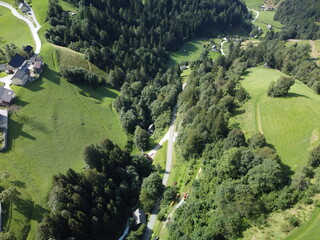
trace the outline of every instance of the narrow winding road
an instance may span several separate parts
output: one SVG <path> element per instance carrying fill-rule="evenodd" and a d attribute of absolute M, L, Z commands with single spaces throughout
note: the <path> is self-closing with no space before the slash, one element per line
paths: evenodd
<path fill-rule="evenodd" d="M 223 45 L 229 41 L 224 40 L 224 41 L 221 42 L 220 50 L 222 55 L 225 56 L 226 55 L 223 49 Z"/>
<path fill-rule="evenodd" d="M 37 20 L 33 11 L 31 7 L 29 8 L 31 9 L 30 11 L 31 15 L 29 15 L 33 21 L 33 22 L 26 16 L 25 16 L 21 14 L 10 4 L 0 1 L 0 6 L 6 7 L 6 8 L 10 9 L 13 15 L 19 19 L 23 20 L 29 27 L 32 35 L 34 39 L 36 45 L 34 53 L 39 54 L 41 49 L 41 41 L 38 34 L 38 30 L 42 27 L 41 26 Z M 34 21 L 34 25 L 33 23 Z"/>
<path fill-rule="evenodd" d="M 257 20 L 259 16 L 259 12 L 256 10 L 248 8 L 248 10 L 255 12 L 256 14 L 255 18 L 252 20 L 252 23 L 256 21 Z"/>

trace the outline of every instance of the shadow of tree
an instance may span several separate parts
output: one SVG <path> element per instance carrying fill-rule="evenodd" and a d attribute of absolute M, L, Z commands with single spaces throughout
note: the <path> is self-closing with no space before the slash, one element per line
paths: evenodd
<path fill-rule="evenodd" d="M 25 182 L 23 182 L 16 180 L 18 181 L 10 181 L 13 185 L 19 188 L 26 188 L 26 186 Z"/>
<path fill-rule="evenodd" d="M 44 214 L 48 212 L 48 210 L 39 205 L 34 203 L 34 201 L 27 199 L 18 198 L 15 202 L 15 206 L 17 211 L 28 218 L 36 221 L 39 223 L 41 222 L 44 215 Z"/>

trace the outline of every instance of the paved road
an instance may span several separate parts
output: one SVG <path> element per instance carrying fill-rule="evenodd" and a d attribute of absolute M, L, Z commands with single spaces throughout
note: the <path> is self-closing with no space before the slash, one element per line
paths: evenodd
<path fill-rule="evenodd" d="M 223 45 L 228 41 L 226 41 L 225 40 L 221 42 L 220 50 L 222 55 L 225 56 L 226 55 L 223 49 Z"/>
<path fill-rule="evenodd" d="M 248 10 L 253 11 L 256 13 L 256 17 L 252 20 L 252 23 L 256 21 L 257 20 L 259 16 L 259 12 L 256 10 L 248 8 Z"/>
<path fill-rule="evenodd" d="M 35 26 L 29 18 L 21 14 L 11 5 L 7 3 L 0 1 L 0 6 L 6 7 L 6 8 L 10 9 L 13 15 L 18 18 L 26 22 L 29 27 L 33 37 L 36 45 L 35 52 L 37 54 L 39 54 L 41 49 L 41 41 L 37 32 L 41 27 L 41 26 L 38 22 L 32 9 L 30 7 L 31 11 L 31 15 L 30 16 L 34 22 L 36 26 Z"/>

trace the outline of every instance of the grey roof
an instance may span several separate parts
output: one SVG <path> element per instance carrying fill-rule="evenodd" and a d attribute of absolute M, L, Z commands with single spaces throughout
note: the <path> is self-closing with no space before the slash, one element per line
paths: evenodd
<path fill-rule="evenodd" d="M 6 66 L 6 64 L 0 64 L 0 71 L 4 71 Z"/>
<path fill-rule="evenodd" d="M 29 69 L 18 69 L 13 76 L 12 79 L 13 84 L 18 85 L 22 85 L 26 84 L 27 81 L 29 76 Z"/>
<path fill-rule="evenodd" d="M 136 224 L 146 224 L 146 217 L 144 211 L 141 209 L 140 208 L 136 209 L 133 213 L 133 217 L 135 221 Z"/>
<path fill-rule="evenodd" d="M 5 102 L 10 103 L 15 96 L 14 91 L 7 89 L 3 87 L 0 87 L 0 100 L 1 102 Z"/>

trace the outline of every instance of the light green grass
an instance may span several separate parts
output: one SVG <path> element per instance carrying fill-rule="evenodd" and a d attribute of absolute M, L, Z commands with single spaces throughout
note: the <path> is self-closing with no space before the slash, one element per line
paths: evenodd
<path fill-rule="evenodd" d="M 243 107 L 244 113 L 237 115 L 230 120 L 231 125 L 239 125 L 243 130 L 248 138 L 255 132 L 259 132 L 258 121 L 258 112 L 260 112 L 261 126 L 268 143 L 272 144 L 276 149 L 283 162 L 288 165 L 294 170 L 306 162 L 308 158 L 310 149 L 319 143 L 319 138 L 320 124 L 319 120 L 320 108 L 320 96 L 316 94 L 309 88 L 298 80 L 291 89 L 288 97 L 282 98 L 269 98 L 266 93 L 271 81 L 275 81 L 284 74 L 276 70 L 268 69 L 261 67 L 249 69 L 248 74 L 241 83 L 243 87 L 247 90 L 251 98 Z"/>
<path fill-rule="evenodd" d="M 197 39 L 191 40 L 187 42 L 177 51 L 170 54 L 170 58 L 169 65 L 173 64 L 177 64 L 182 62 L 185 61 L 189 62 L 195 61 L 199 59 L 200 55 L 205 49 L 204 45 L 210 44 L 208 43 L 210 42 L 203 38 L 199 38 Z M 215 53 L 210 51 L 209 56 L 215 59 L 219 56 L 219 53 Z"/>
<path fill-rule="evenodd" d="M 113 99 L 117 96 L 119 92 L 102 87 L 97 89 L 89 87 L 77 87 L 60 78 L 55 48 L 48 44 L 44 44 L 41 54 L 47 66 L 40 80 L 23 88 L 18 87 L 14 88 L 18 97 L 13 103 L 22 106 L 17 116 L 11 115 L 9 123 L 9 144 L 7 152 L 0 154 L 1 171 L 9 171 L 12 175 L 11 180 L 21 181 L 24 187 L 19 189 L 22 193 L 22 198 L 31 202 L 23 213 L 15 208 L 13 212 L 12 220 L 8 223 L 10 231 L 14 232 L 18 239 L 23 239 L 28 235 L 28 239 L 35 239 L 36 228 L 46 207 L 47 195 L 51 187 L 52 176 L 60 172 L 66 172 L 69 167 L 78 171 L 85 165 L 81 156 L 81 150 L 84 145 L 98 142 L 102 139 L 107 137 L 123 148 L 126 143 L 127 137 L 121 128 L 118 117 L 112 106 Z M 28 223 L 32 225 L 29 235 L 28 230 L 22 231 Z"/>
<path fill-rule="evenodd" d="M 290 47 L 294 45 L 295 44 L 299 45 L 300 46 L 305 45 L 309 45 L 309 40 L 295 40 L 297 39 L 294 40 L 286 41 L 286 46 Z"/>
<path fill-rule="evenodd" d="M 272 25 L 272 29 L 276 32 L 281 31 L 283 26 L 280 22 L 274 20 L 275 11 L 261 11 L 259 12 L 259 16 L 258 18 L 253 24 L 259 27 L 263 30 L 263 36 L 269 31 L 267 27 L 268 24 Z"/>
<path fill-rule="evenodd" d="M 41 26 L 44 22 L 45 22 L 47 14 L 48 5 L 49 1 L 47 0 L 32 0 L 30 4 L 35 14 L 37 19 Z"/>
<path fill-rule="evenodd" d="M 167 151 L 167 148 L 168 142 L 167 140 L 157 152 L 155 157 L 153 161 L 153 165 L 156 166 L 158 164 L 160 165 L 162 170 L 161 173 L 161 177 L 162 179 L 166 168 Z"/>
<path fill-rule="evenodd" d="M 260 10 L 260 6 L 265 2 L 262 0 L 245 0 L 244 2 L 246 3 L 247 7 L 252 8 L 250 9 Z"/>
<path fill-rule="evenodd" d="M 315 209 L 312 215 L 310 220 L 302 225 L 301 227 L 297 229 L 285 239 L 288 240 L 318 240 L 320 235 L 320 209 L 319 207 Z"/>
<path fill-rule="evenodd" d="M 17 17 L 13 16 L 10 10 L 4 7 L 0 6 L 0 46 L 13 43 L 17 45 L 18 47 L 22 47 L 24 45 L 30 45 L 35 46 L 35 44 L 31 34 L 29 28 L 25 22 L 16 18 Z"/>

